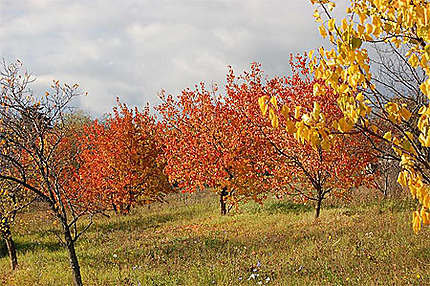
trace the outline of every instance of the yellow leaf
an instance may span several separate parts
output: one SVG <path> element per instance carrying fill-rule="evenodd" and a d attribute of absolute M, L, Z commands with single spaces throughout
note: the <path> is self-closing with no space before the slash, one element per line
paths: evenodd
<path fill-rule="evenodd" d="M 272 119 L 271 123 L 273 128 L 278 128 L 279 124 L 279 121 L 277 116 L 275 114 L 274 117 Z"/>
<path fill-rule="evenodd" d="M 420 216 L 418 211 L 415 211 L 413 214 L 413 229 L 416 234 L 421 230 L 421 223 Z"/>
<path fill-rule="evenodd" d="M 335 18 L 333 18 L 329 20 L 328 23 L 328 30 L 330 31 L 334 31 L 335 29 Z"/>
<path fill-rule="evenodd" d="M 269 108 L 269 120 L 273 120 L 273 119 L 276 115 L 275 116 L 275 112 L 273 108 Z"/>
<path fill-rule="evenodd" d="M 430 222 L 428 219 L 427 212 L 425 208 L 423 207 L 422 206 L 420 213 L 420 215 L 422 219 L 422 224 L 424 225 L 428 225 Z"/>
<path fill-rule="evenodd" d="M 409 59 L 408 61 L 410 65 L 414 68 L 416 68 L 417 67 L 419 62 L 419 58 L 416 56 L 417 55 L 413 53 Z"/>
<path fill-rule="evenodd" d="M 327 37 L 327 33 L 325 28 L 322 24 L 320 27 L 319 25 L 319 32 L 322 37 L 325 38 Z"/>
<path fill-rule="evenodd" d="M 311 145 L 315 150 L 318 145 L 319 147 L 320 141 L 318 134 L 314 132 L 313 134 L 310 134 L 310 139 Z"/>
<path fill-rule="evenodd" d="M 328 151 L 330 148 L 330 144 L 329 140 L 324 139 L 323 141 L 322 139 L 321 146 L 325 151 Z"/>
<path fill-rule="evenodd" d="M 347 31 L 349 24 L 348 26 L 348 22 L 346 18 L 343 18 L 342 21 L 342 29 L 343 31 Z"/>
<path fill-rule="evenodd" d="M 420 89 L 426 96 L 430 98 L 430 80 L 428 79 L 420 85 Z"/>
<path fill-rule="evenodd" d="M 290 110 L 288 106 L 287 105 L 283 105 L 285 106 L 282 106 L 281 110 L 281 114 L 286 118 L 288 118 L 288 117 Z"/>
<path fill-rule="evenodd" d="M 342 132 L 346 133 L 350 131 L 352 128 L 353 127 L 351 122 L 350 121 L 345 119 L 346 118 L 343 118 L 339 120 L 338 123 L 339 124 L 338 129 Z"/>
<path fill-rule="evenodd" d="M 399 173 L 397 181 L 401 186 L 406 187 L 407 185 L 407 181 L 404 171 L 403 171 Z"/>
<path fill-rule="evenodd" d="M 367 25 L 366 23 L 366 29 L 368 34 L 371 34 L 373 32 L 373 28 L 374 29 L 372 25 L 368 23 Z"/>
<path fill-rule="evenodd" d="M 275 96 L 272 96 L 270 100 L 270 103 L 277 109 L 278 108 L 277 105 L 277 100 Z"/>
<path fill-rule="evenodd" d="M 427 193 L 424 197 L 422 201 L 422 205 L 429 209 L 430 209 L 430 195 Z"/>
<path fill-rule="evenodd" d="M 411 116 L 411 112 L 407 109 L 408 108 L 402 107 L 400 111 L 400 114 L 404 120 L 408 121 Z"/>
<path fill-rule="evenodd" d="M 314 50 L 310 50 L 308 54 L 309 59 L 312 59 L 313 55 L 315 51 Z"/>
<path fill-rule="evenodd" d="M 296 130 L 295 123 L 293 121 L 289 120 L 286 123 L 286 131 L 290 134 L 294 133 L 295 131 L 296 133 L 297 128 Z"/>
<path fill-rule="evenodd" d="M 425 139 L 422 145 L 425 147 L 430 147 L 430 135 L 427 135 L 425 138 Z"/>
<path fill-rule="evenodd" d="M 295 109 L 295 114 L 294 116 L 296 120 L 297 118 L 297 121 L 300 117 L 300 112 L 301 108 L 300 106 L 296 106 Z"/>
<path fill-rule="evenodd" d="M 317 83 L 315 83 L 313 87 L 313 94 L 314 96 L 318 96 L 321 92 L 321 89 L 319 84 Z"/>
<path fill-rule="evenodd" d="M 392 137 L 392 135 L 391 131 L 389 131 L 385 133 L 383 137 L 385 139 L 389 141 L 391 141 Z"/>
<path fill-rule="evenodd" d="M 258 101 L 260 108 L 261 111 L 263 116 L 265 116 L 267 112 L 268 108 L 268 105 L 266 103 L 268 96 L 263 96 L 259 98 Z"/>

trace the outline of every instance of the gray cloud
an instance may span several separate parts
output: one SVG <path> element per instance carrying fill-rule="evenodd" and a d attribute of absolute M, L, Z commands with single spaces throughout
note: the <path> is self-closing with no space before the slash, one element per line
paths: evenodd
<path fill-rule="evenodd" d="M 157 103 L 157 93 L 163 88 L 172 94 L 201 81 L 223 83 L 228 65 L 232 65 L 238 73 L 248 68 L 250 63 L 256 61 L 261 63 L 268 74 L 279 74 L 288 72 L 289 54 L 301 52 L 322 45 L 312 17 L 313 8 L 307 0 L 159 0 L 124 0 L 120 1 L 108 0 L 77 1 L 49 0 L 0 0 L 0 55 L 9 61 L 19 58 L 36 77 L 35 90 L 45 89 L 54 78 L 71 83 L 77 82 L 90 95 L 79 100 L 82 108 L 95 114 L 101 114 L 110 110 L 117 96 L 124 102 L 134 105 L 141 105 L 147 102 Z"/>

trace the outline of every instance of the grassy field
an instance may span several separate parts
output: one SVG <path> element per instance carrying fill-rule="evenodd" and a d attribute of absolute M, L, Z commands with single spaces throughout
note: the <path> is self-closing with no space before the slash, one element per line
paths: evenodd
<path fill-rule="evenodd" d="M 142 207 L 125 216 L 100 217 L 92 228 L 79 241 L 77 247 L 84 283 L 88 285 L 321 285 L 430 285 L 430 230 L 425 230 L 418 236 L 413 234 L 410 224 L 411 209 L 415 204 L 406 200 L 395 201 L 387 200 L 364 204 L 354 204 L 347 206 L 333 206 L 323 209 L 321 218 L 315 222 L 313 209 L 289 203 L 269 200 L 263 207 L 251 202 L 227 216 L 221 217 L 218 213 L 217 197 L 209 196 L 198 199 L 190 197 L 187 202 L 176 200 L 171 203 L 148 208 Z M 71 278 L 66 251 L 60 246 L 54 233 L 58 227 L 50 221 L 49 217 L 40 212 L 33 211 L 24 215 L 27 224 L 16 227 L 15 239 L 17 243 L 20 267 L 17 271 L 11 273 L 5 251 L 0 249 L 0 285 L 71 285 Z"/>

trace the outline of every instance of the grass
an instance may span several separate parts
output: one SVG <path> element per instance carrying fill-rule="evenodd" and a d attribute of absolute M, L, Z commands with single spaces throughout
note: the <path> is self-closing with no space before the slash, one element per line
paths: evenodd
<path fill-rule="evenodd" d="M 78 241 L 77 248 L 84 282 L 88 285 L 304 285 L 430 285 L 430 230 L 425 230 L 419 235 L 413 234 L 410 224 L 410 211 L 414 204 L 406 200 L 353 204 L 323 209 L 320 220 L 315 221 L 313 210 L 309 207 L 271 200 L 262 206 L 252 203 L 241 206 L 238 211 L 223 217 L 218 214 L 217 197 L 207 196 L 185 202 L 176 200 L 169 204 L 137 208 L 128 216 L 99 217 L 93 227 Z M 43 212 L 32 211 L 23 216 L 27 224 L 18 226 L 14 235 L 17 243 L 20 267 L 15 272 L 10 272 L 7 257 L 0 250 L 0 285 L 71 285 L 71 278 L 66 251 L 60 247 L 54 232 L 59 230 Z"/>

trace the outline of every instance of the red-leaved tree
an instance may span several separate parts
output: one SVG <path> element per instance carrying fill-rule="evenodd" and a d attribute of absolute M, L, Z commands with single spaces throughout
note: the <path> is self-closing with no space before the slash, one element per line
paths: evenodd
<path fill-rule="evenodd" d="M 167 159 L 165 171 L 172 183 L 176 183 L 184 192 L 191 192 L 207 188 L 219 194 L 220 200 L 221 214 L 227 214 L 227 202 L 231 203 L 230 206 L 236 205 L 240 201 L 251 199 L 260 202 L 270 189 L 270 178 L 267 165 L 264 160 L 265 154 L 269 153 L 270 147 L 249 119 L 231 104 L 227 100 L 225 96 L 220 95 L 215 86 L 209 91 L 204 84 L 199 84 L 194 90 L 186 89 L 176 99 L 170 95 L 160 94 L 163 102 L 157 109 L 162 116 L 164 126 L 165 154 Z M 248 103 L 249 106 L 255 106 L 256 102 Z M 256 115 L 261 116 L 256 109 Z"/>
<path fill-rule="evenodd" d="M 261 74 L 259 73 L 247 80 L 248 86 L 252 87 L 248 92 L 259 93 L 259 101 L 262 114 L 268 116 L 274 129 L 267 137 L 282 159 L 274 170 L 275 177 L 284 179 L 283 183 L 289 186 L 288 194 L 296 196 L 305 201 L 309 200 L 315 202 L 316 208 L 315 216 L 319 218 L 322 201 L 330 194 L 340 197 L 344 197 L 346 193 L 360 186 L 369 184 L 374 178 L 365 171 L 369 164 L 376 161 L 376 156 L 365 137 L 358 133 L 352 133 L 347 136 L 330 135 L 331 145 L 327 144 L 320 137 L 312 135 L 307 124 L 318 122 L 322 124 L 330 125 L 342 118 L 342 113 L 337 104 L 337 98 L 329 89 L 323 94 L 314 95 L 313 89 L 324 84 L 320 81 L 315 80 L 306 65 L 307 56 L 297 56 L 296 59 L 291 59 L 292 77 L 276 77 L 266 81 L 262 84 L 252 84 L 256 82 L 261 82 Z M 299 138 L 307 138 L 307 141 L 300 139 L 291 134 L 298 132 L 303 135 Z M 318 147 L 312 147 L 310 142 L 319 142 Z M 253 70 L 257 70 L 259 66 L 253 66 Z M 281 112 L 284 116 L 274 116 Z M 278 109 L 278 105 L 283 107 Z"/>
<path fill-rule="evenodd" d="M 347 138 L 331 135 L 336 143 L 332 148 L 314 148 L 309 144 L 299 141 L 291 134 L 293 129 L 300 129 L 306 132 L 306 126 L 301 125 L 300 120 L 305 111 L 314 111 L 315 117 L 324 111 L 327 115 L 323 120 L 329 124 L 342 117 L 334 96 L 322 95 L 315 97 L 312 92 L 316 82 L 306 66 L 306 57 L 298 57 L 291 62 L 293 76 L 287 77 L 274 77 L 266 80 L 258 64 L 253 64 L 250 70 L 237 77 L 230 68 L 224 93 L 218 92 L 216 88 L 209 90 L 202 83 L 193 90 L 187 88 L 175 99 L 162 93 L 163 103 L 157 108 L 163 117 L 167 163 L 165 171 L 171 181 L 176 183 L 186 191 L 209 188 L 220 194 L 221 212 L 225 214 L 225 198 L 236 202 L 249 198 L 259 201 L 269 193 L 289 195 L 301 201 L 314 201 L 316 206 L 316 216 L 319 217 L 322 201 L 330 194 L 343 197 L 345 192 L 367 183 L 373 179 L 364 169 L 376 159 L 363 137 L 357 134 L 351 134 Z M 281 119 L 276 113 L 292 114 L 292 120 Z M 285 108 L 277 110 L 278 103 Z M 275 129 L 271 126 L 283 126 Z M 257 104 L 261 102 L 261 110 Z M 268 113 L 271 120 L 266 119 Z"/>
<path fill-rule="evenodd" d="M 125 104 L 120 104 L 113 109 L 113 114 L 109 116 L 105 122 L 101 123 L 97 120 L 85 127 L 83 133 L 79 139 L 85 147 L 80 154 L 78 170 L 72 181 L 72 185 L 77 187 L 74 189 L 77 198 L 85 198 L 89 201 L 99 201 L 98 208 L 105 209 L 113 208 L 116 212 L 127 213 L 134 204 L 146 204 L 156 201 L 162 200 L 164 195 L 172 190 L 163 172 L 164 162 L 160 137 L 160 128 L 151 115 L 148 107 L 142 110 L 128 108 Z"/>

